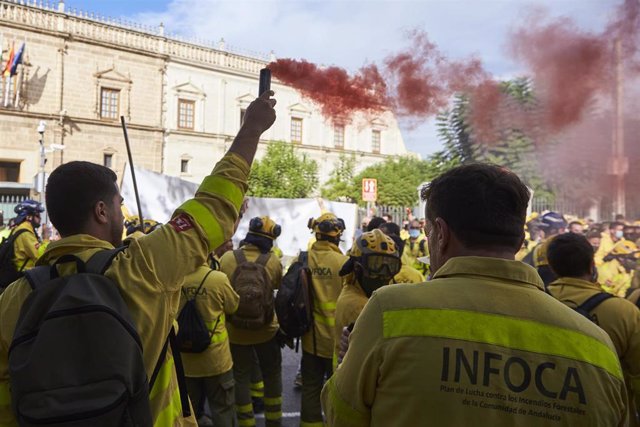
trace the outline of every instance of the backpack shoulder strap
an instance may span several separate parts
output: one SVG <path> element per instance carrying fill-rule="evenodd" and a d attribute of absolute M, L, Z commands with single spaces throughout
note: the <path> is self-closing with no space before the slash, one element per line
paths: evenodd
<path fill-rule="evenodd" d="M 259 257 L 256 259 L 255 263 L 263 266 L 267 266 L 266 265 L 269 260 L 271 256 L 271 253 L 267 252 L 269 253 L 261 253 Z"/>
<path fill-rule="evenodd" d="M 202 280 L 195 293 L 192 299 L 195 299 L 199 292 L 203 286 L 207 278 L 214 270 L 209 270 L 206 274 Z"/>
<path fill-rule="evenodd" d="M 38 288 L 44 283 L 48 282 L 51 278 L 51 266 L 39 266 L 28 270 L 24 272 L 26 278 L 32 290 L 36 290 Z"/>
<path fill-rule="evenodd" d="M 308 267 L 308 252 L 306 251 L 301 251 L 298 258 L 299 262 L 301 262 L 305 268 Z"/>
<path fill-rule="evenodd" d="M 19 235 L 25 232 L 30 232 L 30 230 L 26 229 L 20 229 L 14 232 L 13 230 L 10 234 L 8 238 L 13 238 L 15 242 L 15 240 Z"/>
<path fill-rule="evenodd" d="M 126 246 L 122 246 L 117 248 L 109 250 L 101 250 L 97 252 L 88 260 L 86 264 L 86 268 L 87 272 L 98 274 L 102 275 L 108 268 L 112 262 L 115 257 L 126 248 Z"/>
<path fill-rule="evenodd" d="M 578 307 L 576 308 L 583 310 L 588 313 L 590 313 L 598 306 L 603 302 L 608 299 L 615 296 L 611 294 L 606 292 L 601 292 L 589 298 Z"/>
<path fill-rule="evenodd" d="M 233 251 L 234 256 L 236 260 L 236 264 L 239 265 L 246 262 L 247 260 L 243 250 L 241 249 L 237 249 Z"/>

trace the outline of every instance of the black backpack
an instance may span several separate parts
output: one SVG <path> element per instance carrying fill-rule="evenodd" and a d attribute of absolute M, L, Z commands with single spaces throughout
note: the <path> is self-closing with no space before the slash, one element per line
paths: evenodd
<path fill-rule="evenodd" d="M 177 317 L 178 326 L 177 343 L 181 352 L 192 353 L 198 353 L 202 352 L 208 348 L 211 342 L 212 332 L 209 331 L 197 308 L 195 299 L 203 286 L 207 278 L 213 270 L 210 270 L 202 280 L 193 297 L 189 298 L 183 286 L 182 291 L 187 300 L 184 306 Z M 213 329 L 214 332 L 217 322 Z"/>
<path fill-rule="evenodd" d="M 601 292 L 596 294 L 589 298 L 582 304 L 573 309 L 593 322 L 597 324 L 596 319 L 591 313 L 594 309 L 607 299 L 614 297 L 615 296 L 611 294 L 606 292 Z"/>
<path fill-rule="evenodd" d="M 151 380 L 147 381 L 140 339 L 118 287 L 103 274 L 113 259 L 124 248 L 98 251 L 86 264 L 75 255 L 64 255 L 54 265 L 37 267 L 24 273 L 32 289 L 21 310 L 9 351 L 9 374 L 13 409 L 19 426 L 152 426 L 152 421 L 149 400 L 149 393 L 166 355 L 167 347 L 173 340 L 167 339 Z M 75 261 L 78 274 L 60 277 L 56 266 Z M 179 352 L 174 356 L 180 381 Z"/>
<path fill-rule="evenodd" d="M 24 232 L 30 231 L 26 229 L 21 229 L 11 233 L 8 237 L 3 238 L 0 244 L 0 295 L 7 286 L 23 276 L 22 270 L 26 264 L 26 260 L 19 271 L 16 267 L 13 260 L 15 256 L 15 242 L 18 236 Z"/>
<path fill-rule="evenodd" d="M 301 252 L 298 258 L 289 268 L 282 280 L 281 285 L 277 293 L 275 303 L 275 308 L 280 328 L 288 337 L 295 338 L 300 338 L 313 327 L 313 293 L 311 277 L 311 273 L 308 265 L 308 252 Z"/>

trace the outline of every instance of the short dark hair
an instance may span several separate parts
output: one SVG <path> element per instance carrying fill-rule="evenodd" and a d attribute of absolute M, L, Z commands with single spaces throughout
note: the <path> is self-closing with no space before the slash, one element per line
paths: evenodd
<path fill-rule="evenodd" d="M 400 228 L 398 224 L 391 222 L 387 222 L 385 223 L 380 225 L 379 227 L 385 234 L 390 235 L 400 235 Z"/>
<path fill-rule="evenodd" d="M 84 161 L 74 161 L 62 165 L 55 169 L 49 177 L 46 189 L 46 201 L 47 211 L 52 223 L 62 236 L 66 236 L 81 233 L 95 204 L 99 201 L 103 201 L 110 206 L 113 198 L 118 192 L 116 185 L 117 175 L 110 169 L 101 165 Z"/>
<path fill-rule="evenodd" d="M 443 218 L 452 231 L 463 244 L 471 248 L 498 247 L 518 250 L 524 237 L 524 228 L 530 192 L 517 175 L 503 167 L 490 164 L 476 163 L 457 167 L 446 172 L 435 179 L 421 191 L 421 199 L 426 202 L 426 215 L 429 221 L 433 223 L 437 217 Z"/>
<path fill-rule="evenodd" d="M 375 229 L 379 228 L 380 225 L 386 223 L 386 220 L 381 217 L 375 216 L 373 217 L 372 217 L 367 226 L 367 232 L 373 231 Z"/>
<path fill-rule="evenodd" d="M 584 235 L 572 233 L 565 233 L 554 237 L 547 249 L 547 256 L 551 269 L 560 277 L 581 277 L 590 273 L 591 266 L 594 256 L 594 249 Z"/>

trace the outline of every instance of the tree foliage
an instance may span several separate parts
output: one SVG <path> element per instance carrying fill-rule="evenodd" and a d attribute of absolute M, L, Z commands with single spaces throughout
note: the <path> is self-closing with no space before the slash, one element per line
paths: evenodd
<path fill-rule="evenodd" d="M 265 156 L 260 160 L 254 161 L 249 179 L 249 195 L 256 197 L 289 198 L 304 198 L 310 196 L 318 184 L 318 166 L 315 161 L 307 158 L 304 154 L 300 156 L 296 153 L 294 145 L 281 141 L 270 142 Z"/>
<path fill-rule="evenodd" d="M 540 112 L 532 85 L 530 80 L 525 77 L 500 83 L 501 97 L 501 108 L 498 112 L 496 127 L 497 140 L 489 144 L 482 144 L 476 138 L 469 118 L 471 110 L 471 100 L 467 94 L 457 94 L 451 108 L 439 115 L 437 119 L 438 135 L 444 146 L 444 150 L 436 153 L 429 158 L 433 168 L 443 172 L 460 164 L 479 161 L 495 163 L 509 168 L 521 177 L 525 183 L 535 191 L 536 196 L 549 199 L 553 197 L 549 184 L 540 173 L 540 161 L 534 142 L 535 135 L 525 133 L 524 126 L 520 126 L 523 119 L 533 123 Z M 522 117 L 516 117 L 510 113 L 517 110 Z M 531 132 L 536 128 L 526 125 L 527 131 Z"/>
<path fill-rule="evenodd" d="M 355 168 L 355 154 L 349 155 L 342 153 L 337 161 L 329 179 L 323 186 L 321 190 L 321 196 L 327 199 L 345 202 L 357 202 L 357 196 L 358 188 L 354 182 Z"/>

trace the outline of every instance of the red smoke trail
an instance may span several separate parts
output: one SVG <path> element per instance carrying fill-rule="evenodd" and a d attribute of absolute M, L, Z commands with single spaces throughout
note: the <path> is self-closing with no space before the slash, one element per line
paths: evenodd
<path fill-rule="evenodd" d="M 291 59 L 280 59 L 268 65 L 274 76 L 284 83 L 296 88 L 306 97 L 317 103 L 325 116 L 335 121 L 346 120 L 356 111 L 366 111 L 379 112 L 384 110 L 388 104 L 385 81 L 375 65 L 365 66 L 353 77 L 348 74 L 346 70 L 338 67 L 321 68 L 314 64 L 303 60 L 299 61 Z"/>
<path fill-rule="evenodd" d="M 345 69 L 337 67 L 322 68 L 304 60 L 281 59 L 269 64 L 274 76 L 284 83 L 297 89 L 306 97 L 317 103 L 325 116 L 333 121 L 342 121 L 359 111 L 370 112 L 380 112 L 386 109 L 392 109 L 399 117 L 422 118 L 433 116 L 447 107 L 450 98 L 455 92 L 468 90 L 488 80 L 490 75 L 483 69 L 480 59 L 474 58 L 464 61 L 449 61 L 429 39 L 424 32 L 415 31 L 409 34 L 411 46 L 404 51 L 391 55 L 384 60 L 382 70 L 372 64 L 361 68 L 356 75 L 350 76 Z"/>

